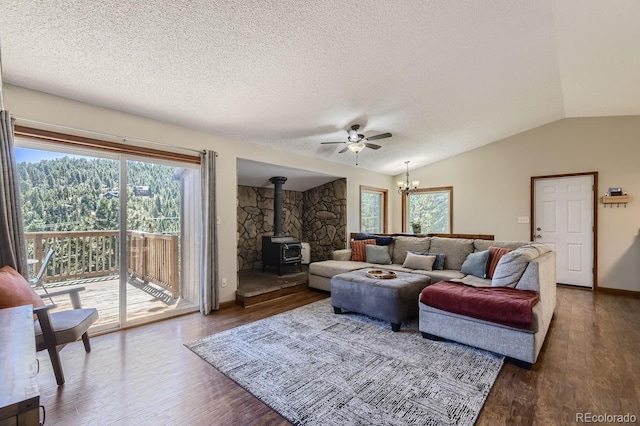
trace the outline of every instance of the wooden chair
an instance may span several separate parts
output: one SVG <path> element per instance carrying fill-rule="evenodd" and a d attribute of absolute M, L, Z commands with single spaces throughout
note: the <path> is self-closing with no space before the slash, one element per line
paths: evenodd
<path fill-rule="evenodd" d="M 82 338 L 86 352 L 90 352 L 91 348 L 87 330 L 98 318 L 98 311 L 94 308 L 82 309 L 80 300 L 79 292 L 86 289 L 82 287 L 52 292 L 39 296 L 43 298 L 50 298 L 66 294 L 70 297 L 73 309 L 61 311 L 49 312 L 57 306 L 53 304 L 35 308 L 34 312 L 37 316 L 38 321 L 34 322 L 36 346 L 36 351 L 47 350 L 50 358 L 58 386 L 63 385 L 65 380 L 59 353 L 63 347 Z"/>
<path fill-rule="evenodd" d="M 39 271 L 34 278 L 29 279 L 29 283 L 35 288 L 43 288 L 44 292 L 48 294 L 48 292 L 43 282 L 43 278 L 46 272 L 49 263 L 54 253 L 54 250 L 50 248 L 47 253 L 42 263 L 41 267 Z M 54 302 L 50 299 L 52 303 Z"/>

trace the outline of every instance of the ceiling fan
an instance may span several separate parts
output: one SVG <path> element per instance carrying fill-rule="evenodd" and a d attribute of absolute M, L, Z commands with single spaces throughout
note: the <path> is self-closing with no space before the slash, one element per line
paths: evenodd
<path fill-rule="evenodd" d="M 376 150 L 382 147 L 376 144 L 370 143 L 369 141 L 377 140 L 387 138 L 393 135 L 390 133 L 379 134 L 374 136 L 366 137 L 362 134 L 357 133 L 361 125 L 357 124 L 353 124 L 348 131 L 347 141 L 335 142 L 323 142 L 320 144 L 340 144 L 347 143 L 346 147 L 339 151 L 340 154 L 350 150 L 356 154 L 356 165 L 358 165 L 358 153 L 362 151 L 366 147 Z"/>

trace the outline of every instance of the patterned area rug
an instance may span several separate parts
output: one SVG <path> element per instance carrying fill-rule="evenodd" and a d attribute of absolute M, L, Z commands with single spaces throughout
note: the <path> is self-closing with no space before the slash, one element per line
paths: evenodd
<path fill-rule="evenodd" d="M 334 314 L 329 298 L 303 307 L 198 340 L 187 347 L 294 424 L 311 425 L 473 425 L 503 364 L 503 357 L 492 353 L 449 342 L 434 342 L 421 337 L 416 321 L 403 324 L 401 332 L 393 333 L 388 323 L 357 314 Z"/>

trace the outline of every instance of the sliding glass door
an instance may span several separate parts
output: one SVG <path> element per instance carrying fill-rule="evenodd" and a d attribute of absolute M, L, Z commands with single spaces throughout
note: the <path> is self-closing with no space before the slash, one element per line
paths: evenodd
<path fill-rule="evenodd" d="M 183 257 L 183 247 L 192 244 L 193 232 L 186 234 L 183 224 L 182 212 L 191 209 L 183 205 L 186 200 L 193 200 L 184 197 L 183 190 L 194 190 L 192 184 L 185 189 L 183 182 L 188 176 L 200 174 L 197 169 L 183 167 L 173 164 L 134 160 L 128 160 L 122 164 L 126 170 L 126 181 L 123 189 L 126 193 L 126 250 L 127 256 L 126 289 L 126 317 L 128 322 L 134 322 L 154 314 L 166 313 L 177 309 L 197 307 L 197 281 L 193 279 L 183 280 L 181 272 L 185 262 L 193 261 L 197 256 L 190 259 Z M 194 231 L 190 225 L 186 230 Z"/>
<path fill-rule="evenodd" d="M 198 275 L 199 253 L 196 238 L 200 226 L 198 211 L 200 178 L 197 166 L 166 162 L 162 163 L 117 155 L 109 156 L 100 151 L 80 150 L 17 139 L 16 153 L 21 189 L 30 273 L 34 276 L 44 265 L 45 271 L 38 292 L 84 286 L 81 298 L 83 305 L 98 308 L 100 319 L 94 326 L 94 331 L 118 328 L 196 310 L 198 305 Z M 53 300 L 62 309 L 71 307 L 68 297 L 58 297 Z M 50 248 L 54 253 L 47 264 L 42 264 Z"/>

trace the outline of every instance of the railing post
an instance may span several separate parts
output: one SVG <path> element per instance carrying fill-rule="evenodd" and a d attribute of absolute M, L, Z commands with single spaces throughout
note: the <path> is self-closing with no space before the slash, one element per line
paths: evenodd
<path fill-rule="evenodd" d="M 178 258 L 179 254 L 178 245 L 178 236 L 171 236 L 170 243 L 171 241 L 170 248 L 171 246 L 170 255 L 170 262 L 169 281 L 171 289 L 172 296 L 175 300 L 179 295 L 179 265 Z"/>
<path fill-rule="evenodd" d="M 35 233 L 34 244 L 34 259 L 38 259 L 41 263 L 43 261 L 42 240 L 42 235 L 41 233 L 37 233 L 36 235 Z"/>
<path fill-rule="evenodd" d="M 146 285 L 149 281 L 147 274 L 147 269 L 149 258 L 149 240 L 144 233 L 141 237 L 142 243 L 142 263 L 141 272 L 144 284 L 145 283 Z"/>

